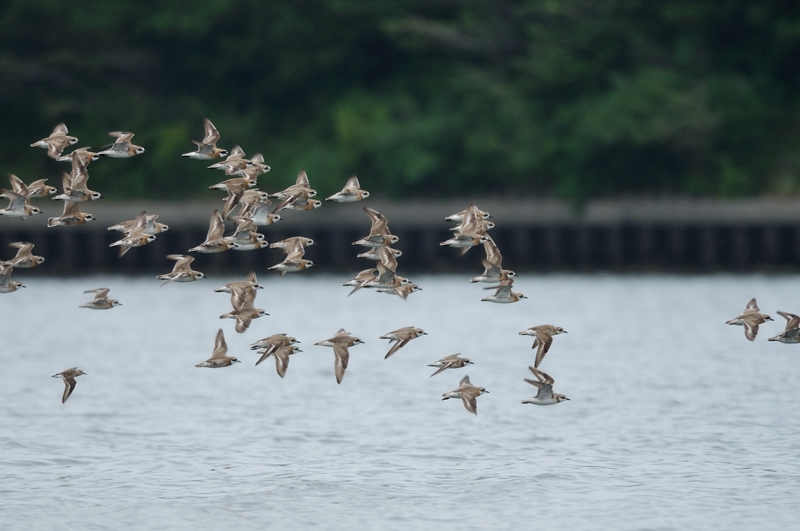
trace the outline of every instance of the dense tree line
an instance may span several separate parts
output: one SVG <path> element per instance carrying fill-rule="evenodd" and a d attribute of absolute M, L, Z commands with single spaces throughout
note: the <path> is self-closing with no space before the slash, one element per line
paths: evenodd
<path fill-rule="evenodd" d="M 202 117 L 208 116 L 222 132 L 222 148 L 239 143 L 249 155 L 261 151 L 274 171 L 263 178 L 265 189 L 283 188 L 304 167 L 320 194 L 335 191 L 354 172 L 368 190 L 390 196 L 517 194 L 558 196 L 580 201 L 600 195 L 677 194 L 728 196 L 751 194 L 796 194 L 800 189 L 800 12 L 796 3 L 783 1 L 637 0 L 423 0 L 367 2 L 356 0 L 232 0 L 176 1 L 153 4 L 123 0 L 101 2 L 42 0 L 6 0 L 0 14 L 0 159 L 3 173 L 13 172 L 28 180 L 48 176 L 58 180 L 60 166 L 29 146 L 63 120 L 84 146 L 108 143 L 107 131 L 130 130 L 149 153 L 137 159 L 93 166 L 93 186 L 110 198 L 199 195 L 221 176 L 177 155 L 193 149 L 188 138 L 202 138 Z"/>

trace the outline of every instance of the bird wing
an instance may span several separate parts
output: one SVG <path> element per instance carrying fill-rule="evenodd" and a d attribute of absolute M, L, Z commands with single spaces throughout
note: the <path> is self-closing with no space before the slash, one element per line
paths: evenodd
<path fill-rule="evenodd" d="M 18 251 L 15 258 L 31 257 L 34 244 L 27 242 L 14 242 L 8 245 L 18 249 Z"/>
<path fill-rule="evenodd" d="M 378 247 L 379 259 L 382 264 L 392 271 L 396 271 L 398 263 L 396 257 L 392 251 L 387 247 Z"/>
<path fill-rule="evenodd" d="M 404 338 L 396 341 L 390 349 L 386 355 L 384 359 L 386 359 L 396 352 L 398 350 L 407 344 L 410 340 L 410 338 Z"/>
<path fill-rule="evenodd" d="M 280 348 L 274 351 L 276 366 L 276 370 L 280 377 L 283 378 L 288 368 L 289 360 L 289 355 L 292 351 L 291 347 L 286 348 Z"/>
<path fill-rule="evenodd" d="M 219 139 L 220 135 L 218 131 L 211 121 L 207 118 L 204 118 L 204 129 L 205 135 L 203 141 L 204 144 L 208 144 L 216 147 L 216 143 Z"/>
<path fill-rule="evenodd" d="M 106 298 L 110 290 L 110 288 L 97 288 L 99 289 L 85 290 L 84 293 L 93 293 L 95 294 L 94 299 L 95 300 Z"/>
<path fill-rule="evenodd" d="M 116 138 L 114 144 L 120 144 L 129 143 L 132 139 L 135 133 L 128 132 L 109 132 L 108 135 Z"/>
<path fill-rule="evenodd" d="M 87 190 L 87 187 L 89 175 L 86 166 L 79 156 L 73 153 L 72 164 L 72 168 L 70 176 L 71 180 L 69 187 L 74 190 Z"/>
<path fill-rule="evenodd" d="M 471 390 L 462 390 L 460 394 L 464 407 L 470 412 L 477 415 L 477 395 Z"/>
<path fill-rule="evenodd" d="M 214 210 L 213 214 L 212 214 L 206 240 L 208 241 L 213 240 L 222 239 L 224 232 L 224 222 L 222 216 L 218 210 Z"/>
<path fill-rule="evenodd" d="M 778 311 L 779 314 L 787 320 L 787 322 L 785 330 L 788 330 L 796 328 L 800 328 L 800 316 L 786 312 Z"/>
<path fill-rule="evenodd" d="M 148 217 L 146 211 L 142 211 L 134 220 L 134 224 L 128 232 L 126 238 L 139 236 L 144 234 L 148 226 Z"/>
<path fill-rule="evenodd" d="M 502 256 L 497 246 L 494 241 L 491 237 L 487 235 L 489 239 L 484 242 L 484 248 L 486 256 L 486 260 L 499 268 L 502 264 Z"/>
<path fill-rule="evenodd" d="M 342 380 L 349 361 L 349 352 L 346 346 L 337 343 L 333 346 L 335 357 L 334 367 L 337 383 L 341 383 Z"/>
<path fill-rule="evenodd" d="M 66 172 L 62 172 L 62 189 L 65 194 L 69 193 L 72 187 L 72 178 L 71 174 Z"/>
<path fill-rule="evenodd" d="M 194 257 L 176 254 L 166 255 L 166 258 L 172 260 L 177 260 L 173 268 L 173 272 L 184 272 L 190 270 L 190 264 L 194 261 Z"/>
<path fill-rule="evenodd" d="M 357 176 L 353 174 L 347 181 L 345 186 L 342 190 L 342 193 L 355 193 L 360 189 L 360 185 Z"/>
<path fill-rule="evenodd" d="M 538 345 L 534 367 L 538 367 L 541 362 L 546 354 L 548 352 L 553 341 L 553 339 L 551 335 L 542 331 L 536 331 L 536 340 L 534 343 Z"/>
<path fill-rule="evenodd" d="M 303 187 L 310 188 L 310 183 L 307 174 L 305 170 L 301 170 L 298 174 L 296 181 L 296 185 L 299 185 Z"/>
<path fill-rule="evenodd" d="M 74 216 L 80 214 L 80 202 L 64 201 L 64 211 L 61 217 Z M 65 173 L 64 175 L 69 175 Z"/>
<path fill-rule="evenodd" d="M 232 184 L 227 187 L 228 193 L 222 214 L 222 218 L 226 218 L 240 201 L 244 191 L 244 187 L 239 184 Z"/>
<path fill-rule="evenodd" d="M 215 342 L 214 349 L 211 359 L 223 358 L 226 357 L 227 351 L 228 349 L 223 330 L 220 328 L 215 338 Z"/>
<path fill-rule="evenodd" d="M 554 384 L 554 379 L 550 376 L 534 367 L 528 367 L 531 371 L 537 378 L 540 382 L 551 385 Z"/>
<path fill-rule="evenodd" d="M 747 319 L 741 319 L 745 330 L 745 335 L 748 340 L 754 341 L 759 329 L 759 325 Z"/>
<path fill-rule="evenodd" d="M 76 381 L 74 377 L 65 377 L 63 379 L 65 384 L 65 388 L 62 397 L 62 404 L 66 402 L 66 401 L 72 393 L 76 385 Z"/>
<path fill-rule="evenodd" d="M 20 178 L 13 174 L 9 173 L 8 176 L 11 185 L 14 192 L 21 194 L 26 195 L 27 189 L 26 185 L 24 183 Z"/>

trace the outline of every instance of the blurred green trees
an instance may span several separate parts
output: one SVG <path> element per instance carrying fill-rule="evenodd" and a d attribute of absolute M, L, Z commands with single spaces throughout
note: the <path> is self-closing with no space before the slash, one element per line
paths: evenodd
<path fill-rule="evenodd" d="M 28 146 L 64 120 L 83 146 L 108 144 L 107 131 L 130 130 L 149 153 L 135 159 L 97 164 L 90 169 L 94 187 L 110 198 L 202 196 L 221 175 L 179 155 L 194 148 L 188 138 L 202 138 L 202 116 L 210 117 L 222 134 L 221 148 L 240 144 L 249 155 L 261 151 L 274 171 L 261 178 L 263 189 L 284 188 L 303 167 L 321 194 L 337 191 L 349 175 L 356 173 L 367 190 L 386 196 L 517 194 L 558 196 L 578 201 L 597 196 L 665 193 L 723 196 L 800 193 L 800 9 L 796 3 L 778 1 L 640 0 L 437 0 L 364 2 L 355 0 L 239 0 L 173 1 L 151 5 L 125 0 L 102 2 L 39 0 L 6 0 L 0 14 L 0 169 L 28 180 L 50 176 L 52 185 L 65 167 Z"/>

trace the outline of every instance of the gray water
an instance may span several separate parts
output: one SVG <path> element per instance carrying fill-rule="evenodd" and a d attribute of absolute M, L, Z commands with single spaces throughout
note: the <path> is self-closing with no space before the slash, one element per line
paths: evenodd
<path fill-rule="evenodd" d="M 270 312 L 242 335 L 217 316 L 230 310 L 229 296 L 211 291 L 232 277 L 163 286 L 153 278 L 107 277 L 26 280 L 23 271 L 14 274 L 28 289 L 0 296 L 3 370 L 0 374 L 0 516 L 3 529 L 531 529 L 788 529 L 800 523 L 800 386 L 800 346 L 766 342 L 785 325 L 776 310 L 800 313 L 800 277 L 521 276 L 514 287 L 530 298 L 511 306 L 479 302 L 486 293 L 460 276 L 414 278 L 425 289 L 405 300 L 364 290 L 347 299 L 341 276 L 264 276 L 256 305 Z M 524 381 L 534 358 L 531 338 L 516 333 L 543 322 L 565 327 L 540 367 L 556 379 L 555 388 L 572 401 L 546 407 L 520 404 L 536 390 Z M 292 356 L 285 380 L 277 376 L 271 359 L 256 367 L 249 343 L 278 331 L 297 336 L 304 352 Z M 343 327 L 367 343 L 351 348 L 350 366 L 340 386 L 334 381 L 332 348 L 312 346 Z M 753 297 L 777 322 L 764 325 L 754 344 L 745 339 L 742 328 L 723 325 Z M 478 398 L 478 417 L 467 412 L 458 400 L 440 400 L 465 375 L 491 392 Z M 230 351 L 244 363 L 215 371 L 193 367 L 210 356 L 218 327 L 224 328 Z M 384 361 L 389 344 L 378 336 L 410 324 L 429 332 Z M 77 308 L 92 297 L 81 291 L 106 285 L 124 305 L 106 312 Z M 429 363 L 458 351 L 476 364 L 430 377 Z M 60 404 L 63 382 L 49 376 L 75 365 L 85 371 L 68 403 Z"/>

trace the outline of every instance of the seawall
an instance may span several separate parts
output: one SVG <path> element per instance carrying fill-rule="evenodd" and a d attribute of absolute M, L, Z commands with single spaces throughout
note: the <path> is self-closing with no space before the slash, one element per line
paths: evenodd
<path fill-rule="evenodd" d="M 282 211 L 283 221 L 259 229 L 271 243 L 295 235 L 312 237 L 318 245 L 308 248 L 306 257 L 315 262 L 315 271 L 356 272 L 371 265 L 355 255 L 367 249 L 351 246 L 353 241 L 368 234 L 371 223 L 361 206 L 370 206 L 387 216 L 391 231 L 401 238 L 399 270 L 432 272 L 465 271 L 480 273 L 483 248 L 476 248 L 460 258 L 456 249 L 438 246 L 451 234 L 443 217 L 464 209 L 471 201 L 490 213 L 497 226 L 491 233 L 504 257 L 503 267 L 521 271 L 663 271 L 688 272 L 739 271 L 795 271 L 800 269 L 800 200 L 783 201 L 760 199 L 723 202 L 685 199 L 595 201 L 576 212 L 567 202 L 505 199 L 389 202 L 370 199 L 360 203 L 327 203 L 321 208 L 308 212 Z M 222 207 L 222 201 L 175 203 L 147 202 L 112 203 L 103 200 L 82 204 L 82 210 L 93 214 L 98 220 L 79 227 L 46 227 L 47 217 L 60 215 L 63 203 L 46 199 L 33 200 L 45 213 L 25 219 L 0 217 L 0 259 L 9 259 L 16 251 L 6 245 L 17 240 L 35 243 L 35 252 L 48 260 L 30 273 L 49 274 L 168 272 L 174 263 L 164 258 L 168 254 L 183 254 L 204 240 L 212 210 Z M 131 249 L 122 259 L 108 246 L 122 234 L 106 229 L 113 224 L 133 218 L 143 210 L 158 217 L 171 228 L 146 247 Z M 265 250 L 197 255 L 194 269 L 216 271 L 263 270 L 283 259 L 279 250 Z M 227 232 L 232 232 L 233 223 L 228 221 Z"/>

